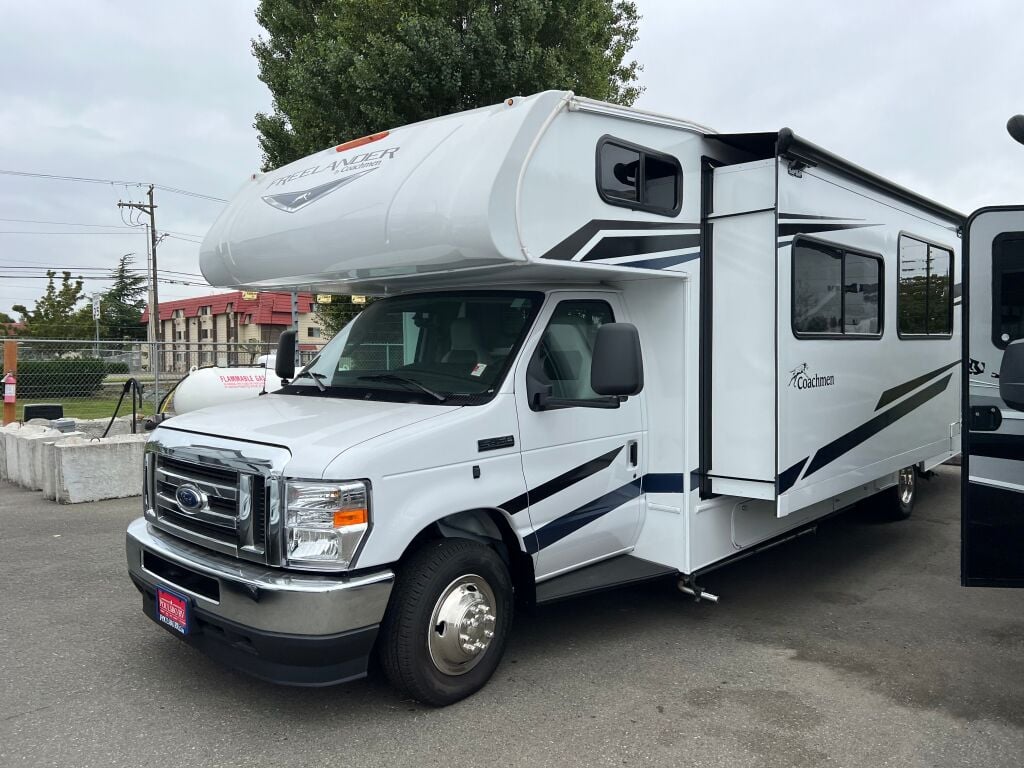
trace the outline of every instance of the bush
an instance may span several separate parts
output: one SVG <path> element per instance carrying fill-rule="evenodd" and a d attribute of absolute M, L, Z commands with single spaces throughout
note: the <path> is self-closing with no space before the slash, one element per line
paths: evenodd
<path fill-rule="evenodd" d="M 121 361 L 109 361 L 105 363 L 105 370 L 108 375 L 125 375 L 129 374 L 129 367 L 127 362 Z"/>
<path fill-rule="evenodd" d="M 17 371 L 17 391 L 19 398 L 32 399 L 67 398 L 86 398 L 95 395 L 100 389 L 107 372 L 104 362 L 98 359 L 84 358 L 75 360 L 24 361 L 19 363 Z"/>

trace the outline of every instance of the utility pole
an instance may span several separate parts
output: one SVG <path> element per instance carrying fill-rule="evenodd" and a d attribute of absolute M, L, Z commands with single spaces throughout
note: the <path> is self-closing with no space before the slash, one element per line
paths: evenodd
<path fill-rule="evenodd" d="M 136 202 L 118 202 L 118 208 L 124 208 L 135 209 L 148 215 L 150 220 L 149 227 L 150 270 L 149 307 L 149 334 L 151 343 L 158 341 L 159 319 L 157 252 L 158 241 L 155 220 L 154 186 L 150 184 L 148 190 L 148 204 Z"/>
<path fill-rule="evenodd" d="M 148 228 L 149 240 L 149 267 L 150 271 L 149 288 L 149 313 L 148 334 L 150 346 L 149 360 L 151 370 L 154 374 L 155 380 L 155 402 L 159 402 L 161 355 L 158 345 L 158 332 L 160 328 L 158 290 L 157 247 L 158 241 L 155 219 L 154 185 L 150 184 L 148 190 L 148 203 L 118 201 L 118 207 L 134 209 L 148 215 L 150 220 Z"/>

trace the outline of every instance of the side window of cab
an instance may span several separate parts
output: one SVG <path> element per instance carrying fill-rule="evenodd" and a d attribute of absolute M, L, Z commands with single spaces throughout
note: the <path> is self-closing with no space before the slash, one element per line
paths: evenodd
<path fill-rule="evenodd" d="M 538 382 L 551 387 L 551 397 L 561 400 L 582 401 L 603 399 L 592 390 L 590 384 L 594 345 L 598 329 L 601 325 L 614 322 L 614 315 L 611 306 L 604 300 L 565 300 L 557 305 L 528 367 L 528 376 Z"/>

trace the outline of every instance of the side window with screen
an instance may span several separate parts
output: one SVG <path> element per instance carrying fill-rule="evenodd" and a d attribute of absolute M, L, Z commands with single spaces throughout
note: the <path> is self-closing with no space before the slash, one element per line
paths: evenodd
<path fill-rule="evenodd" d="M 881 296 L 883 261 L 878 257 L 799 238 L 793 245 L 793 272 L 792 327 L 797 337 L 880 337 L 883 329 Z"/>
<path fill-rule="evenodd" d="M 591 389 L 590 379 L 594 344 L 598 329 L 602 324 L 614 322 L 614 315 L 608 303 L 600 300 L 567 300 L 558 304 L 552 316 L 530 363 L 531 375 L 551 385 L 553 398 L 573 400 L 588 400 L 601 398 Z"/>
<path fill-rule="evenodd" d="M 1011 342 L 1024 337 L 1024 232 L 999 234 L 993 245 L 993 262 L 992 266 L 993 284 L 993 341 L 997 348 L 1006 348 Z"/>
<path fill-rule="evenodd" d="M 949 337 L 952 333 L 953 282 L 953 254 L 951 250 L 902 234 L 899 238 L 899 269 L 897 302 L 898 330 L 900 336 L 924 337 L 928 336 Z"/>
<path fill-rule="evenodd" d="M 677 215 L 682 206 L 682 173 L 680 164 L 674 157 L 606 136 L 599 141 L 597 155 L 597 181 L 599 194 L 606 203 L 669 216 Z"/>

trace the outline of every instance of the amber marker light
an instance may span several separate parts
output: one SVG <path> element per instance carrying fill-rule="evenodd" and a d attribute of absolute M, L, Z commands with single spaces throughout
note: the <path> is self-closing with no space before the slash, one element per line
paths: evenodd
<path fill-rule="evenodd" d="M 336 146 L 335 149 L 336 152 L 341 152 L 359 147 L 385 138 L 389 135 L 390 131 L 385 131 L 376 133 L 346 142 Z"/>
<path fill-rule="evenodd" d="M 352 509 L 336 510 L 333 514 L 333 523 L 335 528 L 363 524 L 368 523 L 368 514 L 366 508 L 362 509 Z"/>

